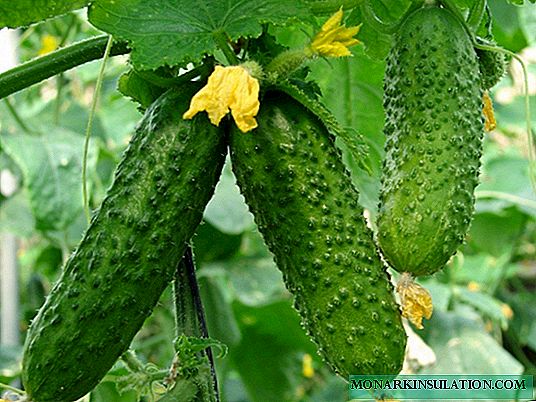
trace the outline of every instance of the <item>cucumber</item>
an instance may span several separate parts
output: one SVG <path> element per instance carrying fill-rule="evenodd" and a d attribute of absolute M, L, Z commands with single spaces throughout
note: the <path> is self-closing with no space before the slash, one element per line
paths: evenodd
<path fill-rule="evenodd" d="M 379 211 L 377 221 L 379 245 L 386 260 L 396 271 L 409 273 L 414 276 L 429 275 L 441 269 L 450 257 L 463 242 L 474 212 L 474 190 L 478 182 L 483 133 L 482 92 L 478 60 L 467 32 L 457 18 L 447 9 L 430 6 L 418 10 L 408 16 L 395 36 L 387 62 L 384 84 L 384 106 L 387 117 L 384 128 L 386 153 L 382 172 Z"/>
<path fill-rule="evenodd" d="M 406 341 L 398 306 L 394 299 L 392 285 L 376 251 L 371 232 L 366 226 L 362 209 L 357 202 L 358 194 L 334 144 L 334 140 L 320 120 L 299 103 L 282 92 L 272 91 L 264 95 L 258 117 L 258 128 L 250 133 L 244 134 L 235 128 L 231 129 L 230 146 L 232 165 L 239 185 L 267 245 L 273 254 L 288 289 L 294 295 L 296 308 L 301 315 L 304 328 L 318 345 L 319 351 L 334 371 L 346 378 L 350 374 L 387 374 L 398 373 L 402 366 Z"/>
<path fill-rule="evenodd" d="M 167 286 L 188 242 L 202 218 L 203 211 L 213 192 L 224 162 L 226 151 L 226 139 L 222 132 L 212 125 L 204 115 L 187 121 L 181 118 L 194 91 L 183 88 L 182 93 L 168 92 L 160 97 L 146 112 L 118 166 L 113 183 L 78 247 L 68 260 L 60 277 L 29 329 L 24 349 L 22 378 L 25 389 L 32 400 L 38 402 L 59 402 L 76 400 L 92 390 L 127 348 Z"/>
<path fill-rule="evenodd" d="M 482 88 L 485 90 L 490 89 L 500 82 L 500 80 L 504 77 L 506 69 L 506 58 L 503 53 L 479 49 L 475 49 L 478 58 L 480 71 L 482 80 Z"/>

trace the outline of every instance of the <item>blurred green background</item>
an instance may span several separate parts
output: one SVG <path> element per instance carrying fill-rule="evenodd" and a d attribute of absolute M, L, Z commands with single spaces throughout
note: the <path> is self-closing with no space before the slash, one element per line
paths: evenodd
<path fill-rule="evenodd" d="M 406 371 L 421 373 L 536 374 L 536 198 L 528 176 L 528 146 L 525 127 L 520 69 L 514 61 L 503 80 L 491 91 L 498 123 L 497 129 L 486 135 L 481 182 L 477 190 L 477 211 L 468 239 L 444 271 L 422 282 L 433 294 L 435 312 L 423 330 L 411 335 Z M 316 353 L 315 345 L 306 337 L 281 277 L 254 224 L 227 163 L 215 195 L 205 211 L 204 221 L 193 240 L 200 284 L 210 335 L 230 347 L 226 357 L 216 360 L 222 400 L 229 402 L 262 401 L 344 401 L 347 395 L 345 382 L 331 374 Z M 22 340 L 29 324 L 85 228 L 81 192 L 81 162 L 84 130 L 100 64 L 94 61 L 10 97 L 8 103 L 0 101 L 0 170 L 8 170 L 16 177 L 17 191 L 0 199 L 0 232 L 17 235 L 20 294 L 20 331 Z M 343 125 L 361 131 L 370 147 L 371 176 L 345 158 L 372 222 L 376 213 L 383 142 L 382 78 L 385 62 L 370 59 L 360 45 L 353 49 L 355 57 L 310 63 L 311 75 L 321 86 L 324 101 Z M 97 207 L 110 183 L 113 170 L 141 115 L 136 105 L 116 90 L 119 76 L 128 70 L 128 57 L 115 57 L 109 61 L 93 129 L 88 168 L 92 209 Z M 522 55 L 530 65 L 532 123 L 536 128 L 536 5 L 514 6 L 502 0 L 491 0 L 490 4 L 494 17 L 494 34 L 499 44 Z M 85 13 L 78 12 L 20 30 L 18 49 L 22 62 L 46 51 L 99 33 L 86 22 Z M 174 318 L 171 290 L 167 289 L 155 311 L 131 345 L 141 360 L 165 369 L 173 358 Z M 118 394 L 113 377 L 126 371 L 118 362 L 110 374 L 87 399 L 94 401 L 137 401 L 134 391 Z M 0 382 L 9 383 L 19 378 L 21 347 L 0 347 Z M 273 30 L 283 44 L 303 44 L 308 33 L 298 27 Z M 374 34 L 362 32 L 364 45 L 374 49 Z"/>

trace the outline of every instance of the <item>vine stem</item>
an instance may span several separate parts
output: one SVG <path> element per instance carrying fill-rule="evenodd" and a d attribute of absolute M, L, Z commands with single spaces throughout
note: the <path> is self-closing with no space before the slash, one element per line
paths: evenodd
<path fill-rule="evenodd" d="M 55 51 L 22 64 L 1 74 L 0 75 L 0 99 L 12 94 L 37 83 L 82 64 L 84 64 L 90 61 L 102 58 L 108 43 L 108 36 L 104 35 L 85 40 Z M 111 56 L 125 54 L 130 51 L 125 42 L 118 42 L 113 44 L 112 48 L 109 52 Z"/>
<path fill-rule="evenodd" d="M 132 350 L 127 350 L 121 357 L 121 359 L 129 369 L 133 372 L 142 372 L 144 371 L 144 367 L 143 365 L 138 359 Z"/>
<path fill-rule="evenodd" d="M 34 134 L 33 130 L 29 128 L 24 121 L 20 116 L 11 102 L 9 98 L 5 98 L 4 101 L 9 112 L 15 121 L 24 132 L 28 134 L 33 135 Z"/>
<path fill-rule="evenodd" d="M 91 218 L 90 214 L 87 184 L 87 163 L 89 144 L 96 107 L 102 85 L 106 63 L 112 47 L 113 39 L 111 35 L 110 35 L 105 49 L 102 63 L 96 83 L 95 90 L 93 94 L 92 102 L 85 134 L 82 167 L 82 189 L 84 210 L 88 224 L 89 224 Z"/>
<path fill-rule="evenodd" d="M 236 55 L 229 45 L 228 40 L 224 32 L 216 32 L 212 35 L 218 47 L 224 54 L 228 62 L 232 65 L 238 65 L 239 61 Z"/>
<path fill-rule="evenodd" d="M 485 10 L 486 4 L 486 0 L 477 0 L 474 4 L 472 8 L 470 9 L 467 21 L 468 26 L 474 31 L 476 32 L 482 20 Z"/>
<path fill-rule="evenodd" d="M 177 336 L 183 335 L 190 336 L 198 336 L 205 338 L 209 338 L 204 309 L 201 298 L 197 281 L 196 274 L 195 263 L 191 246 L 187 245 L 183 257 L 176 270 L 174 284 L 173 288 L 175 308 Z M 216 374 L 213 354 L 210 347 L 205 351 L 209 360 L 214 393 L 217 402 L 220 401 L 217 378 Z M 192 312 L 196 314 L 192 318 Z"/>
<path fill-rule="evenodd" d="M 25 393 L 24 391 L 17 388 L 11 386 L 7 384 L 3 383 L 0 382 L 0 388 L 3 388 L 13 392 L 19 395 L 25 395 Z"/>

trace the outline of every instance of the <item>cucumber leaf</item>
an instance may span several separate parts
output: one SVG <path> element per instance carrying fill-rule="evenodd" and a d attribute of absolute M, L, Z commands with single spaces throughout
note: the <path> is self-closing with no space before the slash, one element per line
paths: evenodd
<path fill-rule="evenodd" d="M 259 37 L 262 32 L 262 23 L 284 24 L 293 19 L 305 20 L 311 18 L 310 11 L 302 1 L 270 0 L 231 0 L 223 2 L 216 0 L 127 0 L 123 1 L 105 0 L 98 0 L 90 7 L 89 18 L 92 24 L 120 39 L 130 42 L 133 49 L 131 56 L 132 63 L 139 69 L 154 69 L 166 65 L 173 66 L 200 61 L 205 54 L 214 55 L 217 51 L 216 37 L 222 35 L 233 41 L 243 37 Z"/>
<path fill-rule="evenodd" d="M 87 6 L 91 0 L 15 0 L 0 0 L 0 29 L 5 27 L 14 28 L 24 26 L 50 18 L 64 14 L 70 11 L 78 9 Z"/>
<path fill-rule="evenodd" d="M 496 374 L 506 373 L 519 374 L 523 373 L 523 366 L 500 345 L 491 335 L 486 332 L 481 318 L 470 308 L 458 308 L 453 312 L 434 312 L 431 321 L 429 322 L 425 339 L 436 355 L 437 361 L 435 365 L 423 369 L 419 374 L 442 374 L 446 373 L 453 374 L 469 373 Z"/>
<path fill-rule="evenodd" d="M 64 230 L 76 221 L 82 210 L 81 173 L 82 153 L 84 138 L 77 134 L 59 127 L 49 128 L 46 136 L 33 136 L 25 134 L 5 135 L 1 138 L 2 148 L 18 165 L 23 173 L 25 185 L 28 189 L 30 207 L 34 216 L 37 229 L 43 231 Z M 88 163 L 89 171 L 92 172 L 96 163 L 95 145 L 91 143 Z"/>

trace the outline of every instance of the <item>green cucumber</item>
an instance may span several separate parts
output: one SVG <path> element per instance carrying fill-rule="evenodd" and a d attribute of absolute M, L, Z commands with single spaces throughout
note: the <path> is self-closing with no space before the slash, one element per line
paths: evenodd
<path fill-rule="evenodd" d="M 429 275 L 441 269 L 464 240 L 474 213 L 474 190 L 478 182 L 483 133 L 482 91 L 478 60 L 470 38 L 461 22 L 449 10 L 432 6 L 414 11 L 401 25 L 388 57 L 384 83 L 386 154 L 383 166 L 378 219 L 378 241 L 384 257 L 393 268 L 400 272 L 408 272 L 415 276 Z"/>
<path fill-rule="evenodd" d="M 147 111 L 117 169 L 113 183 L 78 247 L 68 260 L 62 274 L 32 324 L 27 336 L 23 359 L 23 384 L 30 398 L 37 402 L 59 402 L 76 400 L 93 389 L 129 345 L 170 281 L 188 242 L 202 218 L 203 211 L 213 192 L 224 162 L 226 151 L 226 140 L 221 130 L 211 125 L 205 115 L 186 121 L 182 117 L 194 92 L 189 87 L 182 89 L 182 93 L 168 92 L 158 99 Z"/>
<path fill-rule="evenodd" d="M 288 289 L 295 296 L 295 306 L 301 315 L 303 326 L 319 347 L 319 352 L 336 372 L 346 378 L 350 374 L 387 374 L 398 373 L 402 366 L 406 341 L 399 310 L 394 298 L 392 285 L 376 251 L 371 232 L 366 226 L 362 208 L 357 202 L 358 194 L 335 146 L 334 139 L 317 117 L 299 103 L 282 92 L 270 91 L 262 97 L 257 129 L 247 135 L 234 128 L 230 136 L 232 165 L 239 185 L 266 243 L 273 254 Z"/>
<path fill-rule="evenodd" d="M 482 79 L 482 89 L 490 89 L 500 82 L 500 80 L 504 77 L 507 65 L 506 61 L 506 57 L 504 53 L 480 49 L 476 48 L 475 50 L 478 58 L 480 71 Z"/>

